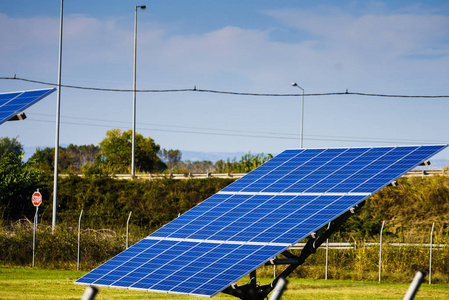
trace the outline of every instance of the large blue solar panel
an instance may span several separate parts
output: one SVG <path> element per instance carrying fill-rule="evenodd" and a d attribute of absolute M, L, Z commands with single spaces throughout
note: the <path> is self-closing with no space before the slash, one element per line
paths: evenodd
<path fill-rule="evenodd" d="M 447 145 L 426 146 L 316 149 L 287 150 L 161 228 L 145 239 L 81 278 L 76 283 L 149 290 L 207 296 L 211 297 L 281 252 L 324 226 L 364 200 L 377 191 L 446 147 Z"/>
<path fill-rule="evenodd" d="M 23 112 L 23 111 L 37 102 L 50 94 L 56 90 L 55 88 L 51 89 L 47 89 L 26 91 L 20 92 L 4 93 L 0 94 L 0 125 L 13 117 L 19 113 Z"/>

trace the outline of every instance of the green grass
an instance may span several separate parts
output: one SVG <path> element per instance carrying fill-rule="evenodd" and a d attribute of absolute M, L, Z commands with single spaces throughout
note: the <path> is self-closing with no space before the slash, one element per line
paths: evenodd
<path fill-rule="evenodd" d="M 20 299 L 24 298 L 28 300 L 35 299 L 81 299 L 86 286 L 76 285 L 72 283 L 87 272 L 83 271 L 47 270 L 25 268 L 14 268 L 0 267 L 0 299 Z M 283 300 L 304 299 L 354 299 L 358 300 L 365 299 L 402 299 L 408 287 L 408 284 L 367 282 L 362 282 L 339 280 L 321 280 L 299 279 L 294 278 L 289 281 L 287 292 L 283 294 Z M 184 300 L 205 299 L 203 298 L 153 293 L 109 288 L 101 288 L 96 299 L 165 299 Z M 449 285 L 438 284 L 430 285 L 423 283 L 415 299 L 449 299 Z M 220 294 L 213 299 L 238 299 L 227 295 Z M 269 283 L 272 279 L 266 278 L 260 278 L 261 284 Z"/>

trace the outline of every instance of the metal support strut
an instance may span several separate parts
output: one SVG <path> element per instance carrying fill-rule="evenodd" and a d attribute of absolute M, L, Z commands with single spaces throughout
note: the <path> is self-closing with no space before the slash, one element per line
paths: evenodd
<path fill-rule="evenodd" d="M 240 286 L 234 284 L 221 291 L 224 293 L 234 296 L 243 300 L 263 300 L 267 298 L 269 293 L 273 290 L 280 279 L 289 276 L 298 266 L 302 265 L 309 256 L 315 253 L 319 246 L 325 242 L 329 237 L 339 229 L 342 224 L 346 222 L 349 217 L 356 213 L 364 204 L 364 201 L 354 208 L 350 209 L 332 222 L 329 229 L 327 224 L 321 228 L 318 232 L 311 234 L 299 257 L 286 250 L 281 254 L 285 257 L 280 259 L 276 258 L 270 260 L 264 265 L 281 265 L 279 264 L 290 265 L 269 284 L 261 286 L 257 285 L 256 270 L 252 271 L 250 274 L 250 283 Z"/>

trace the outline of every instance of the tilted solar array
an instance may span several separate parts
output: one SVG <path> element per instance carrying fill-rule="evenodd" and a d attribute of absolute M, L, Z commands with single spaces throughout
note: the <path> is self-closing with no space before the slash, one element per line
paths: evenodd
<path fill-rule="evenodd" d="M 7 93 L 0 93 L 0 125 L 15 116 L 42 99 L 50 94 L 57 89 L 53 88 L 51 89 L 34 90 L 17 92 Z"/>
<path fill-rule="evenodd" d="M 190 210 L 123 252 L 79 279 L 74 283 L 212 297 L 227 287 L 291 246 L 326 225 L 376 192 L 446 147 L 447 145 L 356 148 L 310 149 L 286 150 L 280 154 Z"/>

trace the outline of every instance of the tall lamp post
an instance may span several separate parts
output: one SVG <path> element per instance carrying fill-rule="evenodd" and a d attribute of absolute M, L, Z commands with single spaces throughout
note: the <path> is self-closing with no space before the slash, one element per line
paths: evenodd
<path fill-rule="evenodd" d="M 302 90 L 302 94 L 301 109 L 301 119 L 300 136 L 300 148 L 303 148 L 303 133 L 304 115 L 304 89 L 296 83 L 292 83 L 293 88 L 294 87 L 297 87 Z"/>
<path fill-rule="evenodd" d="M 58 74 L 58 91 L 57 95 L 56 118 L 56 123 L 55 146 L 54 169 L 54 182 L 53 199 L 52 222 L 52 232 L 54 232 L 56 227 L 57 207 L 58 185 L 58 172 L 59 150 L 59 136 L 60 114 L 60 107 L 61 85 L 61 81 L 62 59 L 62 49 L 63 27 L 63 0 L 61 0 L 60 17 L 60 26 L 59 49 Z"/>
<path fill-rule="evenodd" d="M 134 65 L 133 88 L 133 115 L 132 138 L 132 152 L 131 173 L 131 177 L 134 178 L 135 176 L 135 142 L 136 120 L 136 72 L 137 50 L 137 14 L 138 8 L 145 10 L 147 6 L 143 5 L 141 6 L 136 6 L 135 9 L 134 35 Z"/>

